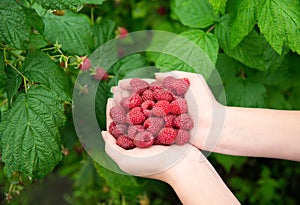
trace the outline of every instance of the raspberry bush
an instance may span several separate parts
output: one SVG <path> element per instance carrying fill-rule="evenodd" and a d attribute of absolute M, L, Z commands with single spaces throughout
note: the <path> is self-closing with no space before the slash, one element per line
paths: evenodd
<path fill-rule="evenodd" d="M 153 77 L 153 72 L 174 70 L 193 71 L 188 64 L 170 55 L 147 52 L 124 56 L 124 51 L 120 50 L 115 54 L 124 57 L 110 68 L 95 67 L 89 58 L 96 49 L 110 40 L 116 38 L 127 39 L 130 32 L 149 29 L 169 31 L 180 35 L 195 43 L 195 46 L 202 48 L 216 67 L 223 81 L 228 105 L 248 107 L 258 107 L 282 109 L 300 109 L 300 69 L 300 3 L 296 0 L 184 0 L 157 1 L 135 0 L 131 1 L 117 0 L 0 0 L 0 146 L 1 150 L 0 195 L 1 202 L 15 204 L 43 204 L 50 203 L 65 204 L 179 204 L 178 199 L 170 187 L 166 184 L 151 180 L 117 174 L 103 168 L 90 158 L 79 141 L 75 131 L 72 119 L 72 92 L 78 94 L 82 100 L 87 99 L 92 89 L 89 84 L 73 86 L 79 71 L 85 72 L 87 78 L 100 82 L 96 95 L 96 111 L 98 123 L 101 130 L 106 128 L 105 102 L 110 95 L 110 88 L 126 76 L 143 78 L 145 73 Z M 258 159 L 211 154 L 210 159 L 221 175 L 243 204 L 298 204 L 300 200 L 298 194 L 300 169 L 299 164 L 287 161 Z M 184 113 L 185 101 L 181 99 L 173 100 L 172 93 L 157 88 L 167 87 L 179 96 L 186 86 L 172 88 L 172 79 L 167 79 L 162 83 L 151 83 L 147 92 L 138 93 L 139 97 L 124 99 L 121 106 L 130 108 L 139 106 L 139 111 L 146 117 L 143 128 L 139 125 L 121 126 L 117 123 L 109 126 L 110 132 L 119 137 L 118 143 L 132 147 L 130 137 L 139 133 L 148 136 L 146 142 L 152 141 L 151 134 L 141 132 L 146 123 L 147 129 L 169 135 L 168 139 L 155 138 L 162 143 L 174 142 L 178 144 L 185 144 L 189 137 L 186 129 L 191 125 Z M 158 129 L 160 121 L 152 119 L 151 111 L 155 106 L 153 99 L 165 100 L 171 104 L 170 115 L 159 117 L 165 124 L 164 130 Z M 212 82 L 210 86 L 216 97 L 222 102 L 222 97 Z M 50 189 L 55 191 L 57 187 L 66 187 L 63 191 L 51 195 Z M 172 41 L 165 50 L 171 50 L 179 46 Z M 118 121 L 124 122 L 123 111 L 118 110 Z M 144 85 L 136 82 L 135 86 L 139 92 L 144 89 Z M 48 188 L 48 182 L 56 180 L 55 188 Z M 162 102 L 156 109 L 159 116 L 164 106 Z M 174 126 L 178 131 L 177 136 L 174 140 L 172 135 Z M 126 129 L 129 136 L 125 138 L 122 134 Z M 136 69 L 144 68 L 142 76 Z M 59 196 L 61 201 L 49 201 Z M 209 77 L 202 67 L 203 76 Z M 180 55 L 188 55 L 184 51 Z"/>

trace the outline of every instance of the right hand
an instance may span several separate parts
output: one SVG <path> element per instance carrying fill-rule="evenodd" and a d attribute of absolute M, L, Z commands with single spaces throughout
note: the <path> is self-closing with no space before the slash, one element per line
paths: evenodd
<path fill-rule="evenodd" d="M 194 127 L 191 131 L 191 138 L 190 143 L 200 149 L 211 151 L 213 150 L 219 140 L 218 139 L 221 135 L 221 131 L 222 131 L 225 113 L 225 106 L 224 106 L 217 102 L 206 82 L 202 75 L 193 73 L 178 71 L 170 71 L 172 72 L 158 73 L 155 74 L 157 80 L 162 80 L 168 76 L 172 76 L 176 78 L 188 78 L 190 82 L 190 87 L 185 95 L 188 105 L 188 111 L 194 122 Z"/>

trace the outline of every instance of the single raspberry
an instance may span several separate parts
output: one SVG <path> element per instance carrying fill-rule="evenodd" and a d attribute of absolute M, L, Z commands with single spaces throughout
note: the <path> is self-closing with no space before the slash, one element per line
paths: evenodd
<path fill-rule="evenodd" d="M 143 102 L 144 101 L 148 100 L 153 101 L 154 100 L 153 93 L 151 90 L 145 90 L 142 95 Z"/>
<path fill-rule="evenodd" d="M 153 81 L 155 82 L 151 82 L 149 85 L 149 88 L 153 91 L 159 89 L 163 89 L 163 86 L 161 82 L 159 81 Z"/>
<path fill-rule="evenodd" d="M 180 129 L 177 131 L 177 135 L 175 139 L 175 143 L 178 145 L 183 145 L 187 143 L 188 143 L 188 142 L 190 139 L 190 132 L 186 130 Z"/>
<path fill-rule="evenodd" d="M 173 95 L 169 90 L 165 89 L 156 89 L 153 93 L 154 98 L 158 101 L 164 100 L 168 100 L 166 101 L 171 102 L 173 99 Z"/>
<path fill-rule="evenodd" d="M 158 116 L 165 116 L 169 114 L 171 107 L 170 109 L 170 104 L 169 102 L 165 100 L 160 100 L 162 101 L 158 101 L 153 107 L 152 111 L 153 115 Z"/>
<path fill-rule="evenodd" d="M 128 34 L 128 30 L 124 27 L 118 27 L 118 31 L 120 36 L 118 37 L 122 38 L 126 38 Z"/>
<path fill-rule="evenodd" d="M 130 110 L 127 114 L 127 122 L 130 124 L 136 125 L 141 124 L 145 121 L 145 117 L 140 107 L 134 107 L 134 108 Z"/>
<path fill-rule="evenodd" d="M 135 146 L 141 148 L 147 148 L 151 146 L 154 142 L 154 138 L 152 134 L 151 133 L 147 131 L 142 131 L 144 132 L 140 132 L 137 134 L 136 135 L 133 141 Z"/>
<path fill-rule="evenodd" d="M 187 91 L 190 85 L 190 82 L 186 78 L 184 79 L 176 79 L 176 81 L 170 86 L 170 90 L 176 94 L 180 96 L 184 95 Z"/>
<path fill-rule="evenodd" d="M 85 57 L 80 57 L 79 60 L 81 63 L 79 64 L 79 68 L 84 71 L 87 70 L 89 70 L 91 66 L 91 63 L 88 57 L 84 56 Z"/>
<path fill-rule="evenodd" d="M 174 127 L 181 129 L 185 129 L 188 130 L 192 129 L 194 125 L 193 126 L 193 122 L 192 120 L 188 114 L 183 114 L 179 115 L 179 116 L 175 118 L 174 123 Z"/>
<path fill-rule="evenodd" d="M 133 149 L 135 147 L 135 143 L 134 145 L 133 140 L 124 135 L 122 135 L 118 137 L 116 141 L 116 144 L 123 148 L 127 150 L 129 149 Z"/>
<path fill-rule="evenodd" d="M 163 79 L 162 84 L 166 89 L 171 90 L 172 90 L 172 85 L 176 80 L 174 77 L 170 76 L 167 77 Z"/>
<path fill-rule="evenodd" d="M 186 100 L 182 98 L 177 98 L 177 99 L 171 102 L 170 107 L 171 107 L 170 112 L 173 114 L 179 115 L 180 114 L 187 113 L 188 109 Z"/>
<path fill-rule="evenodd" d="M 130 125 L 128 128 L 128 137 L 132 139 L 134 139 L 135 135 L 140 132 L 144 131 L 144 127 L 141 125 Z"/>
<path fill-rule="evenodd" d="M 144 91 L 148 89 L 149 85 L 147 82 L 137 78 L 134 78 L 130 80 L 129 84 L 130 84 L 133 91 L 139 94 L 142 94 Z"/>
<path fill-rule="evenodd" d="M 117 138 L 121 135 L 123 135 L 127 133 L 128 126 L 125 124 L 116 124 L 115 122 L 111 122 L 109 126 L 109 130 L 110 134 L 111 134 L 116 138 Z"/>
<path fill-rule="evenodd" d="M 106 71 L 107 70 L 102 69 L 104 68 L 99 67 L 98 69 L 97 67 L 95 71 L 97 72 L 93 75 L 93 78 L 96 80 L 106 80 L 108 79 L 108 75 Z"/>
<path fill-rule="evenodd" d="M 160 6 L 156 11 L 159 15 L 163 16 L 167 14 L 167 10 L 166 7 L 162 6 Z"/>
<path fill-rule="evenodd" d="M 159 132 L 164 126 L 164 120 L 162 118 L 154 117 L 149 117 L 148 120 L 147 118 L 143 124 L 143 127 L 148 131 L 152 133 L 153 135 L 157 135 Z"/>
<path fill-rule="evenodd" d="M 177 131 L 175 129 L 171 128 L 163 128 L 159 133 L 157 137 L 155 139 L 155 144 L 162 145 L 170 145 L 174 143 L 175 141 L 175 139 L 177 135 Z"/>
<path fill-rule="evenodd" d="M 174 125 L 174 121 L 177 116 L 175 115 L 170 114 L 166 116 L 165 115 L 164 121 L 165 119 L 165 127 L 173 127 Z"/>
<path fill-rule="evenodd" d="M 130 109 L 131 109 L 135 107 L 139 107 L 142 103 L 143 101 L 141 97 L 136 93 L 135 93 L 130 97 L 129 108 Z"/>
<path fill-rule="evenodd" d="M 126 122 L 126 113 L 125 109 L 121 106 L 115 106 L 110 109 L 110 116 L 114 122 L 118 123 L 123 124 Z"/>
<path fill-rule="evenodd" d="M 147 100 L 143 102 L 141 106 L 142 111 L 143 113 L 146 117 L 150 117 L 152 114 L 152 109 L 155 104 L 155 102 L 150 100 Z"/>

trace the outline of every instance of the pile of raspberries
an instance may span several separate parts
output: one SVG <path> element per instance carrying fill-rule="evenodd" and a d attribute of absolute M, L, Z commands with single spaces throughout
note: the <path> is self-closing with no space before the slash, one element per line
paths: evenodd
<path fill-rule="evenodd" d="M 149 84 L 149 83 L 143 80 L 136 78 L 131 79 L 129 83 L 132 90 L 131 97 L 123 98 L 120 104 L 111 108 L 109 114 L 113 121 L 109 126 L 109 131 L 116 139 L 116 144 L 127 150 L 137 147 L 142 148 L 147 148 L 153 145 L 169 145 L 173 144 L 182 145 L 186 144 L 190 138 L 190 130 L 194 127 L 193 122 L 188 113 L 188 107 L 184 96 L 190 85 L 190 81 L 186 78 L 181 78 L 179 79 L 169 76 L 160 81 L 155 81 Z"/>

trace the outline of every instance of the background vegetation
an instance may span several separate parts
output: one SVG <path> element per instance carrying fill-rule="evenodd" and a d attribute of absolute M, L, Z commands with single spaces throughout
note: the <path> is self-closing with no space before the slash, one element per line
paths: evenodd
<path fill-rule="evenodd" d="M 72 95 L 73 91 L 81 94 L 84 98 L 88 93 L 88 87 L 73 88 L 78 71 L 78 66 L 83 60 L 78 56 L 90 56 L 93 51 L 104 43 L 120 35 L 120 27 L 124 27 L 130 32 L 149 29 L 169 31 L 180 34 L 194 42 L 207 53 L 219 72 L 224 83 L 228 105 L 235 106 L 280 109 L 300 109 L 300 8 L 298 0 L 173 0 L 169 1 L 123 0 L 0 0 L 0 142 L 1 152 L 0 199 L 2 203 L 21 204 L 154 204 L 181 204 L 169 185 L 157 181 L 112 173 L 93 162 L 82 148 L 74 129 L 71 112 Z M 295 162 L 272 159 L 237 157 L 213 154 L 209 158 L 227 184 L 243 204 L 299 204 L 300 174 L 300 164 Z M 162 71 L 176 69 L 189 70 L 188 66 L 169 56 L 159 56 L 145 53 L 128 56 L 107 71 L 112 78 L 108 81 L 101 81 L 97 101 L 104 102 L 109 95 L 109 88 L 131 71 L 142 66 L 155 65 Z M 105 128 L 105 117 L 99 107 L 97 111 L 100 128 Z M 95 68 L 88 71 L 90 75 L 95 75 Z"/>

